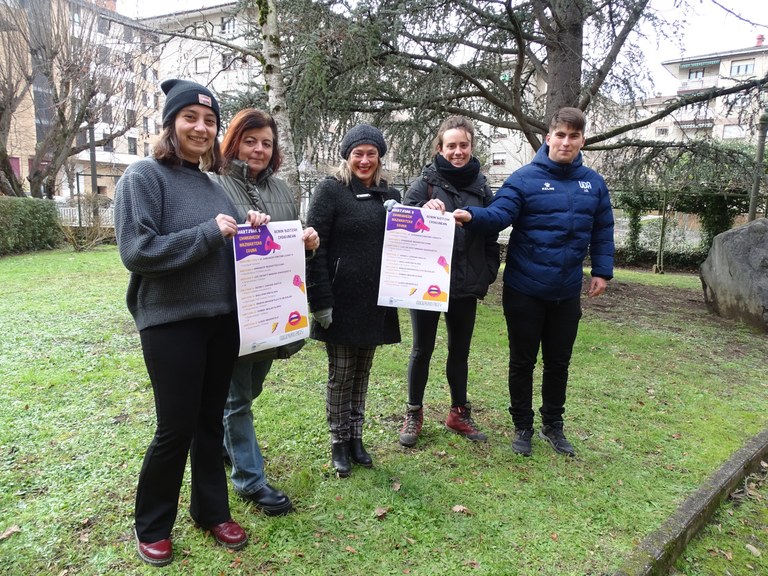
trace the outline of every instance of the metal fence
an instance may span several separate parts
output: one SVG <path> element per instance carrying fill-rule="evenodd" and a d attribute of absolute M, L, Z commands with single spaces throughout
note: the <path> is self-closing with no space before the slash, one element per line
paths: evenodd
<path fill-rule="evenodd" d="M 114 228 L 114 207 L 104 207 L 94 208 L 90 207 L 64 206 L 57 205 L 57 209 L 61 225 L 73 227 L 94 226 L 97 222 L 100 227 Z"/>

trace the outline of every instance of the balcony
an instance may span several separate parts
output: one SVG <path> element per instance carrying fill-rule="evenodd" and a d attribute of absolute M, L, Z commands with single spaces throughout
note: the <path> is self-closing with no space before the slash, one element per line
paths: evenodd
<path fill-rule="evenodd" d="M 719 76 L 707 76 L 700 78 L 683 80 L 680 85 L 677 91 L 677 95 L 700 91 L 719 86 L 718 85 L 720 80 Z"/>

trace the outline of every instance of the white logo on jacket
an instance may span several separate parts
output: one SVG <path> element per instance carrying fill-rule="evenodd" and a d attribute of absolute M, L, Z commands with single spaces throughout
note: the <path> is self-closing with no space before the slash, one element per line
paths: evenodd
<path fill-rule="evenodd" d="M 553 191 L 556 189 L 549 183 L 551 182 L 545 182 L 542 188 L 542 191 Z"/>
<path fill-rule="evenodd" d="M 578 183 L 580 188 L 584 190 L 591 190 L 592 188 L 592 183 L 588 181 L 579 181 Z"/>

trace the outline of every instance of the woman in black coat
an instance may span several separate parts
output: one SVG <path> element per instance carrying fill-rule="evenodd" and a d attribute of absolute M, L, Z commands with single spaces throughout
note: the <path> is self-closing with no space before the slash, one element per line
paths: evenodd
<path fill-rule="evenodd" d="M 475 320 L 477 301 L 485 296 L 491 283 L 495 280 L 499 266 L 499 248 L 496 235 L 488 236 L 474 233 L 458 226 L 455 231 L 451 268 L 449 306 L 445 316 L 448 344 L 446 371 L 451 397 L 451 408 L 445 423 L 447 428 L 473 441 L 483 441 L 487 439 L 473 421 L 467 395 L 468 361 Z M 411 185 L 405 196 L 404 204 L 449 212 L 468 206 L 484 207 L 494 198 L 480 169 L 480 162 L 473 156 L 474 128 L 469 120 L 461 116 L 451 116 L 442 123 L 434 142 L 436 153 L 433 162 L 423 169 L 422 176 Z M 434 350 L 440 313 L 435 311 L 411 310 L 413 345 L 408 368 L 408 406 L 399 437 L 400 443 L 405 446 L 414 446 L 423 425 L 423 398 L 429 374 L 430 361 Z"/>
<path fill-rule="evenodd" d="M 400 201 L 400 193 L 387 185 L 381 177 L 381 160 L 387 149 L 382 133 L 373 126 L 362 124 L 354 127 L 343 138 L 340 150 L 343 160 L 335 175 L 322 180 L 314 190 L 306 223 L 316 230 L 320 239 L 320 245 L 313 259 L 307 263 L 307 294 L 313 321 L 309 334 L 312 338 L 325 342 L 328 356 L 329 372 L 326 403 L 326 414 L 331 436 L 333 465 L 341 478 L 351 473 L 351 461 L 367 467 L 373 462 L 361 442 L 368 382 L 376 345 L 400 342 L 397 309 L 378 306 L 377 301 L 386 216 L 384 202 L 390 199 Z"/>

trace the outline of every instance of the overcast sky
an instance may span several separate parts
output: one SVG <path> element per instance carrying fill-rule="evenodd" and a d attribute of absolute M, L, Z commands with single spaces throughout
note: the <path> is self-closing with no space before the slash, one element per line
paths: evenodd
<path fill-rule="evenodd" d="M 686 23 L 682 38 L 683 50 L 675 41 L 666 41 L 657 47 L 655 43 L 646 49 L 646 56 L 655 79 L 657 90 L 666 95 L 675 93 L 677 81 L 661 66 L 661 62 L 685 56 L 692 56 L 755 46 L 758 34 L 764 34 L 768 46 L 768 13 L 765 0 L 714 0 L 719 4 L 729 8 L 747 21 L 757 22 L 758 26 L 747 23 L 719 8 L 710 0 L 696 0 L 697 10 L 684 13 L 674 8 L 675 0 L 652 0 L 651 5 L 670 20 L 682 20 Z M 213 6 L 228 3 L 224 0 L 117 0 L 118 12 L 130 16 L 149 16 L 189 10 L 195 7 Z"/>

